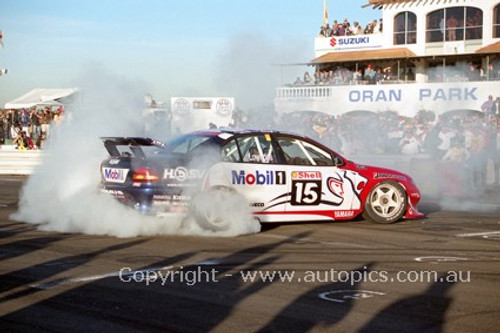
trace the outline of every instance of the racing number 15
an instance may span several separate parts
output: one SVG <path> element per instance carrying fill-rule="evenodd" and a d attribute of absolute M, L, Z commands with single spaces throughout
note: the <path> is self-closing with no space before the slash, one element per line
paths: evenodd
<path fill-rule="evenodd" d="M 321 180 L 317 181 L 292 181 L 292 192 L 291 205 L 319 205 L 321 198 Z"/>

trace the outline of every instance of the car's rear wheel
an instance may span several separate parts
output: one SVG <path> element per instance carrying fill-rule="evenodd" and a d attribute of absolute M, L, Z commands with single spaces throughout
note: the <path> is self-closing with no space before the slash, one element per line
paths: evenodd
<path fill-rule="evenodd" d="M 194 198 L 191 207 L 191 214 L 202 228 L 215 231 L 221 231 L 226 230 L 230 227 L 231 222 L 227 215 L 227 208 L 224 204 L 229 198 L 235 194 L 233 191 L 225 187 L 215 187 L 200 193 Z"/>
<path fill-rule="evenodd" d="M 364 209 L 363 218 L 364 218 L 373 222 L 387 224 L 396 222 L 402 218 L 406 211 L 407 207 L 407 197 L 404 188 L 398 183 L 394 181 L 384 181 L 374 186 L 367 198 Z"/>

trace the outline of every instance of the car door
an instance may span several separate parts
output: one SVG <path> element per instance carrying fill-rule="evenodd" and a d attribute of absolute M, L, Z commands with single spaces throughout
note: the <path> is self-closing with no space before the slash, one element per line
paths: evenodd
<path fill-rule="evenodd" d="M 235 137 L 225 144 L 222 149 L 223 171 L 228 185 L 246 198 L 252 210 L 261 220 L 266 221 L 275 219 L 284 212 L 286 203 L 286 195 L 288 191 L 288 186 L 286 183 L 284 166 L 279 164 L 276 154 L 276 149 L 272 141 L 271 135 L 266 133 L 257 133 L 255 134 L 247 134 Z"/>
<path fill-rule="evenodd" d="M 358 173 L 335 166 L 337 162 L 331 152 L 312 141 L 293 136 L 279 135 L 277 139 L 277 144 L 283 153 L 286 164 L 286 180 L 288 187 L 289 199 L 285 208 L 287 220 L 292 221 L 315 220 L 328 220 L 352 216 L 362 207 L 357 185 L 361 180 Z"/>

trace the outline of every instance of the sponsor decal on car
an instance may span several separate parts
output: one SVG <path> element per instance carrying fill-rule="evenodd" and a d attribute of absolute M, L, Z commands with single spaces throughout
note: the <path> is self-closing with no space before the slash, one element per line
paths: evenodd
<path fill-rule="evenodd" d="M 170 195 L 153 195 L 153 200 L 171 200 L 172 198 L 172 196 Z"/>
<path fill-rule="evenodd" d="M 119 190 L 113 190 L 101 189 L 101 192 L 104 193 L 105 193 L 118 198 L 123 198 L 125 196 L 123 192 Z"/>
<path fill-rule="evenodd" d="M 407 181 L 407 178 L 404 176 L 395 174 L 385 173 L 375 173 L 374 178 L 378 179 L 381 178 L 390 178 L 397 179 L 403 181 Z"/>
<path fill-rule="evenodd" d="M 188 169 L 184 167 L 178 167 L 174 169 L 165 169 L 164 172 L 163 178 L 166 179 L 174 179 L 182 182 L 187 180 L 190 179 L 200 179 L 204 176 L 204 171 L 199 170 L 195 169 Z"/>
<path fill-rule="evenodd" d="M 329 189 L 331 193 L 340 198 L 343 198 L 344 194 L 344 190 L 343 185 L 344 185 L 343 180 L 344 179 L 340 178 L 329 177 L 327 180 L 328 189 Z"/>
<path fill-rule="evenodd" d="M 321 172 L 317 171 L 293 171 L 292 174 L 292 179 L 297 180 L 307 180 L 305 179 L 316 180 L 321 179 Z"/>
<path fill-rule="evenodd" d="M 126 179 L 129 169 L 115 168 L 107 168 L 105 166 L 102 170 L 103 175 L 104 179 L 108 182 L 119 183 L 124 183 Z"/>
<path fill-rule="evenodd" d="M 241 185 L 282 185 L 286 184 L 285 171 L 271 171 L 269 170 L 265 171 L 261 171 L 257 170 L 255 173 L 247 172 L 244 170 L 240 170 L 238 171 L 232 170 L 232 184 Z"/>
<path fill-rule="evenodd" d="M 334 211 L 334 218 L 352 218 L 354 215 L 355 214 L 354 211 L 350 210 L 341 210 L 337 211 Z"/>
<path fill-rule="evenodd" d="M 290 204 L 294 206 L 299 205 L 317 205 L 321 203 L 322 185 L 322 181 L 321 183 L 322 176 L 321 172 L 317 171 L 293 171 L 291 174 L 292 181 L 292 185 L 291 196 Z"/>

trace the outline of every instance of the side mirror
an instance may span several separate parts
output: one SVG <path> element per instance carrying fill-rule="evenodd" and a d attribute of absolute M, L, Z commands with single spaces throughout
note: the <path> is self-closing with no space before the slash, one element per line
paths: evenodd
<path fill-rule="evenodd" d="M 334 164 L 334 166 L 343 165 L 344 163 L 344 161 L 338 156 L 334 156 L 333 160 Z"/>

